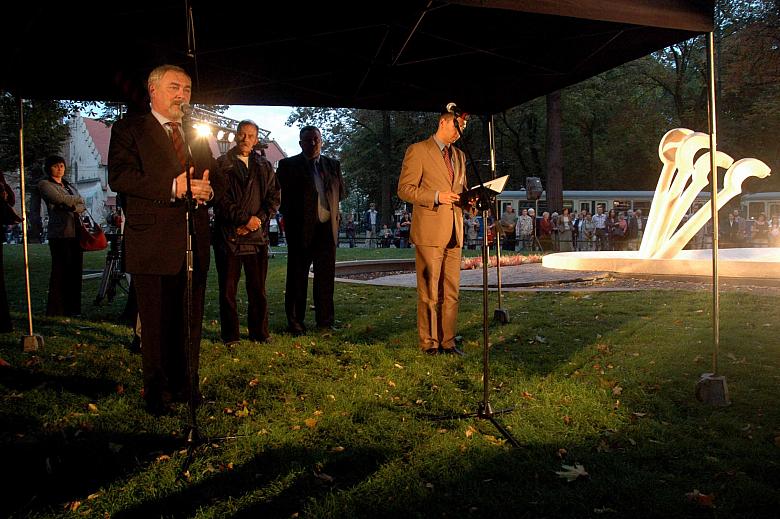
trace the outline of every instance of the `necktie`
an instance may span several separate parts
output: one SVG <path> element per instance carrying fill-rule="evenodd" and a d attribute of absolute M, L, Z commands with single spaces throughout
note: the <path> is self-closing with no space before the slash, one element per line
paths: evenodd
<path fill-rule="evenodd" d="M 449 173 L 450 179 L 450 183 L 454 185 L 454 171 L 451 159 L 449 147 L 445 145 L 442 151 L 445 163 L 447 167 Z"/>
<path fill-rule="evenodd" d="M 184 147 L 184 143 L 179 129 L 180 123 L 174 122 L 167 122 L 166 125 L 171 129 L 171 139 L 174 150 L 183 170 L 186 169 L 186 165 L 187 159 Z"/>

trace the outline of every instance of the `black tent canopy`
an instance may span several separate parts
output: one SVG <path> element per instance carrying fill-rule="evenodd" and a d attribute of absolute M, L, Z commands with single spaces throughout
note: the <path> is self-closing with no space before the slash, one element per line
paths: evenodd
<path fill-rule="evenodd" d="M 150 69 L 163 62 L 183 65 L 195 79 L 193 102 L 223 104 L 316 106 L 439 111 L 449 100 L 474 113 L 495 113 L 580 81 L 638 57 L 713 29 L 713 0 L 398 0 L 391 2 L 271 2 L 251 5 L 240 11 L 236 4 L 203 0 L 138 0 L 130 2 L 5 4 L 0 88 L 25 98 L 47 98 L 139 102 L 145 95 L 145 79 Z"/>

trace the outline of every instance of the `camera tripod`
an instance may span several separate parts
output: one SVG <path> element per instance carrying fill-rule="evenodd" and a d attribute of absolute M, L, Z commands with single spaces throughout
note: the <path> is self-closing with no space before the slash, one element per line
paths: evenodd
<path fill-rule="evenodd" d="M 110 244 L 98 292 L 93 303 L 98 306 L 105 298 L 111 304 L 117 292 L 117 288 L 121 290 L 127 295 L 129 292 L 129 285 L 125 274 L 122 267 L 122 234 L 111 233 L 106 235 Z"/>

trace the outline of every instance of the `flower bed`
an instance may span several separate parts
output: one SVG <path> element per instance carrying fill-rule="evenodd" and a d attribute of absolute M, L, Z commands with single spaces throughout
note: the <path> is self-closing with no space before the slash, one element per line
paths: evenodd
<path fill-rule="evenodd" d="M 501 266 L 513 266 L 531 263 L 539 263 L 543 260 L 541 255 L 508 255 L 504 256 L 501 256 Z M 469 270 L 482 268 L 482 256 L 462 258 L 461 269 L 464 270 Z M 489 266 L 492 267 L 496 266 L 497 256 L 489 256 Z"/>

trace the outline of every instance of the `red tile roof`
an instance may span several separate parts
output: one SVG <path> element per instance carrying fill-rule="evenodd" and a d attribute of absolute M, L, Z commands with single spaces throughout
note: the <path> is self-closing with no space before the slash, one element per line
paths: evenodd
<path fill-rule="evenodd" d="M 271 140 L 268 144 L 268 146 L 265 150 L 265 155 L 267 160 L 268 160 L 275 166 L 279 160 L 287 157 L 287 155 L 280 146 L 275 140 Z"/>
<path fill-rule="evenodd" d="M 107 165 L 108 151 L 111 132 L 111 127 L 106 125 L 102 122 L 97 120 L 84 117 L 83 120 L 87 130 L 95 146 L 100 157 L 100 165 Z"/>

